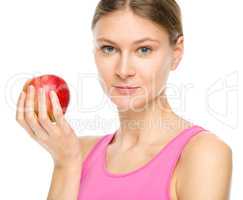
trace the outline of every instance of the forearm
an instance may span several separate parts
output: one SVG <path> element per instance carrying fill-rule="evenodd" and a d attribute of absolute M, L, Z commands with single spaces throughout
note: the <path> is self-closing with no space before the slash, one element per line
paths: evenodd
<path fill-rule="evenodd" d="M 51 184 L 49 191 L 47 200 L 77 200 L 80 183 L 80 179 L 82 167 L 78 165 L 77 166 L 65 168 L 60 168 L 54 167 Z"/>

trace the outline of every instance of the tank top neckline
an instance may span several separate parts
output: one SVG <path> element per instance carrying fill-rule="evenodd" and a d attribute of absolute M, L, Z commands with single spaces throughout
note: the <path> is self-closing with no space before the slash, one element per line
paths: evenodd
<path fill-rule="evenodd" d="M 103 171 L 105 175 L 116 178 L 127 176 L 131 175 L 140 171 L 144 169 L 153 163 L 174 141 L 184 133 L 185 133 L 189 130 L 196 128 L 201 128 L 200 126 L 196 125 L 192 125 L 192 126 L 182 129 L 181 131 L 168 142 L 164 145 L 156 155 L 146 163 L 138 168 L 128 172 L 122 173 L 115 173 L 108 171 L 107 167 L 106 166 L 107 160 L 106 151 L 107 153 L 107 148 L 110 143 L 114 137 L 118 130 L 117 130 L 112 134 L 107 135 L 107 136 L 103 150 L 102 155 L 102 171 Z"/>

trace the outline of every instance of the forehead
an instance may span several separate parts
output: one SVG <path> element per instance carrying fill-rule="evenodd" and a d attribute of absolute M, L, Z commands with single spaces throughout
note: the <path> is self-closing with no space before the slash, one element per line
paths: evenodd
<path fill-rule="evenodd" d="M 163 41 L 168 39 L 168 35 L 165 29 L 160 26 L 149 20 L 136 15 L 130 11 L 116 11 L 100 18 L 97 23 L 93 31 L 93 35 L 96 41 L 101 38 L 109 39 L 113 41 L 118 41 L 122 43 L 129 41 L 133 43 L 142 39 L 149 38 L 153 40 Z"/>

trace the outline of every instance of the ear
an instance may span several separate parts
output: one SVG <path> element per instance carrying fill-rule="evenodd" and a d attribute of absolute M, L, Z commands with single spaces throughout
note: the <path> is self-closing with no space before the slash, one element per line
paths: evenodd
<path fill-rule="evenodd" d="M 176 69 L 180 62 L 183 56 L 184 50 L 184 36 L 180 36 L 180 38 L 179 36 L 175 45 L 174 45 L 172 50 L 173 58 L 171 68 L 172 71 Z"/>

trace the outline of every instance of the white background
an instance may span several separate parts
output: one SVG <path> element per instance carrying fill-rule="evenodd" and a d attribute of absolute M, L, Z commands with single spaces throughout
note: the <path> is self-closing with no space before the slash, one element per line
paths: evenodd
<path fill-rule="evenodd" d="M 104 95 L 96 77 L 97 73 L 92 52 L 92 42 L 91 21 L 97 1 L 59 0 L 25 0 L 19 1 L 15 0 L 1 1 L 0 0 L 0 99 L 1 121 L 0 158 L 0 199 L 12 200 L 17 199 L 34 200 L 41 200 L 46 199 L 50 184 L 53 164 L 50 156 L 45 150 L 29 137 L 25 131 L 15 120 L 16 102 L 24 82 L 31 77 L 42 74 L 53 73 L 63 77 L 68 83 L 71 89 L 71 100 L 66 117 L 78 135 L 102 135 L 111 133 L 119 127 L 116 109 Z M 230 145 L 233 151 L 233 175 L 231 191 L 231 199 L 236 200 L 243 196 L 243 176 L 242 171 L 243 167 L 242 122 L 242 85 L 239 80 L 242 76 L 242 38 L 243 32 L 241 19 L 243 19 L 241 0 L 222 1 L 218 0 L 181 0 L 180 4 L 182 9 L 185 39 L 185 52 L 183 60 L 177 70 L 171 73 L 168 84 L 173 84 L 172 90 L 168 95 L 171 104 L 176 112 L 189 120 L 206 128 L 217 135 Z"/>

